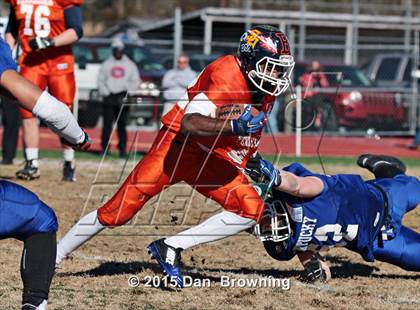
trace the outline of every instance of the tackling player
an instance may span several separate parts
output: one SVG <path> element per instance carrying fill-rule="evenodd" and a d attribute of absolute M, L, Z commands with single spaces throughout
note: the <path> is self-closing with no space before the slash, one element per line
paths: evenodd
<path fill-rule="evenodd" d="M 27 0 L 23 1 L 13 0 L 6 0 L 10 5 L 10 13 L 5 38 L 12 48 L 18 39 L 22 47 L 22 53 L 19 58 L 20 74 L 44 90 L 48 87 L 48 91 L 71 109 L 75 96 L 74 60 L 71 45 L 83 36 L 82 23 L 82 18 L 80 6 L 84 0 Z M 40 177 L 38 160 L 39 146 L 39 130 L 37 120 L 31 112 L 25 109 L 20 109 L 22 123 L 26 162 L 25 167 L 15 173 L 18 178 L 28 180 L 36 179 Z M 67 146 L 63 145 L 64 153 L 63 180 L 68 181 L 75 181 L 74 160 L 74 150 Z"/>
<path fill-rule="evenodd" d="M 16 238 L 24 242 L 21 266 L 21 274 L 24 286 L 22 308 L 26 310 L 46 309 L 49 289 L 54 271 L 56 252 L 56 242 L 57 220 L 53 210 L 39 200 L 37 196 L 28 190 L 16 184 L 2 180 L 0 180 L 0 239 L 9 238 Z M 87 134 L 79 127 L 75 118 L 68 108 L 45 91 L 41 91 L 38 87 L 18 74 L 16 70 L 16 65 L 12 57 L 9 45 L 0 38 L 0 84 L 2 92 L 7 91 L 18 99 L 20 105 L 44 121 L 52 130 L 61 135 L 67 144 L 77 149 L 88 149 L 90 145 L 90 140 Z"/>
<path fill-rule="evenodd" d="M 58 226 L 56 215 L 53 210 L 40 200 L 35 194 L 21 186 L 4 180 L 0 180 L 0 239 L 15 238 L 24 242 L 24 245 L 21 262 L 21 276 L 23 283 L 22 310 L 42 310 L 47 309 L 47 305 L 49 290 L 54 271 L 56 252 L 56 233 Z"/>
<path fill-rule="evenodd" d="M 278 260 L 289 260 L 297 254 L 305 269 L 302 278 L 310 282 L 320 279 L 327 280 L 330 276 L 330 271 L 320 252 L 338 246 L 343 246 L 358 253 L 367 261 L 371 262 L 375 259 L 395 265 L 409 271 L 420 271 L 420 234 L 403 225 L 402 220 L 406 213 L 413 210 L 420 202 L 420 181 L 415 177 L 405 175 L 405 165 L 397 159 L 389 156 L 377 156 L 366 154 L 359 157 L 358 164 L 374 173 L 377 179 L 365 181 L 358 175 L 324 175 L 313 173 L 296 162 L 278 171 L 269 161 L 261 160 L 260 171 L 274 184 L 273 197 L 268 201 L 261 221 L 256 227 L 256 231 L 269 255 Z"/>
<path fill-rule="evenodd" d="M 70 230 L 58 244 L 57 263 L 82 244 L 106 227 L 123 225 L 131 219 L 144 205 L 149 199 L 159 193 L 167 186 L 183 181 L 194 187 L 197 191 L 221 204 L 226 211 L 212 224 L 215 231 L 228 229 L 226 236 L 233 235 L 254 225 L 259 220 L 265 204 L 242 172 L 247 160 L 257 149 L 266 114 L 270 113 L 275 97 L 285 91 L 290 85 L 290 76 L 294 63 L 286 36 L 278 30 L 269 26 L 256 26 L 244 33 L 240 40 L 237 56 L 230 55 L 221 57 L 206 67 L 188 89 L 184 99 L 180 100 L 162 119 L 163 126 L 149 151 L 134 169 L 111 199 L 96 211 L 87 214 Z M 261 113 L 253 116 L 248 105 L 239 119 L 230 120 L 215 118 L 219 107 L 233 104 L 253 104 Z M 180 253 L 171 246 L 171 240 L 159 240 L 148 248 L 160 264 L 169 256 L 176 260 Z M 204 238 L 196 243 L 211 241 Z M 217 240 L 223 236 L 211 236 Z"/>

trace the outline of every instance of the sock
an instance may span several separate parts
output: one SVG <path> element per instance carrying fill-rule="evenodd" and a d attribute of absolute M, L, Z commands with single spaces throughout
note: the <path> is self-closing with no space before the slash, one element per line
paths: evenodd
<path fill-rule="evenodd" d="M 75 152 L 74 149 L 69 148 L 65 148 L 63 151 L 63 153 L 64 161 L 68 161 L 72 162 L 73 161 L 75 156 Z"/>
<path fill-rule="evenodd" d="M 255 225 L 255 221 L 251 219 L 242 217 L 234 213 L 226 211 L 221 212 L 209 218 L 200 224 L 169 238 L 165 239 L 165 243 L 175 248 L 179 248 L 186 249 L 197 245 L 222 239 L 239 233 Z"/>
<path fill-rule="evenodd" d="M 44 308 L 37 308 L 44 303 L 48 298 L 51 282 L 54 274 L 54 270 L 56 254 L 56 232 L 51 232 L 49 233 L 36 233 L 24 239 L 24 248 L 21 261 L 21 276 L 23 283 L 23 299 L 22 304 L 37 306 L 36 309 L 46 309 Z"/>
<path fill-rule="evenodd" d="M 25 148 L 25 154 L 27 161 L 37 159 L 39 158 L 39 149 L 37 148 Z"/>
<path fill-rule="evenodd" d="M 57 246 L 57 250 L 56 265 L 59 265 L 62 261 L 65 258 L 71 253 L 105 228 L 102 224 L 100 224 L 97 218 L 97 212 L 96 210 L 81 218 L 67 233 L 60 241 Z"/>

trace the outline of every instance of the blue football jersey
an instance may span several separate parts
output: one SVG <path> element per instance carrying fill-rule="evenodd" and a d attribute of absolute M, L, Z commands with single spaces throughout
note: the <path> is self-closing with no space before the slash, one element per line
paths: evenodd
<path fill-rule="evenodd" d="M 33 193 L 27 189 L 17 184 L 0 179 L 0 239 L 13 237 L 14 238 L 22 239 L 35 233 L 53 232 L 57 231 L 58 225 L 56 216 L 53 210 L 44 203 Z"/>
<path fill-rule="evenodd" d="M 325 247 L 331 248 L 337 246 L 343 246 L 361 254 L 366 261 L 373 261 L 373 244 L 383 221 L 384 202 L 381 193 L 373 186 L 364 182 L 360 176 L 356 175 L 340 174 L 331 176 L 313 173 L 297 163 L 293 164 L 282 169 L 293 173 L 298 176 L 317 176 L 324 182 L 324 191 L 317 196 L 310 198 L 300 198 L 276 191 L 282 200 L 292 207 L 291 222 L 293 233 L 287 242 L 287 249 L 288 257 L 292 257 L 296 252 L 308 250 L 319 250 Z"/>

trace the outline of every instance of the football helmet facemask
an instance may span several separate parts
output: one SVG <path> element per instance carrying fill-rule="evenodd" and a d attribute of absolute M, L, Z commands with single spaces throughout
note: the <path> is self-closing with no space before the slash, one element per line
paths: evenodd
<path fill-rule="evenodd" d="M 273 27 L 264 25 L 262 26 L 256 26 L 250 29 L 243 34 L 240 40 L 237 56 L 241 63 L 241 69 L 255 86 L 260 90 L 270 95 L 277 96 L 285 91 L 291 83 L 290 78 L 295 63 L 293 57 L 290 52 L 290 48 L 287 37 L 279 30 Z"/>
<path fill-rule="evenodd" d="M 254 235 L 262 241 L 282 242 L 287 240 L 291 235 L 292 232 L 286 207 L 284 205 L 281 200 L 273 199 L 268 199 L 265 203 L 265 208 L 262 216 L 260 221 L 254 228 Z"/>

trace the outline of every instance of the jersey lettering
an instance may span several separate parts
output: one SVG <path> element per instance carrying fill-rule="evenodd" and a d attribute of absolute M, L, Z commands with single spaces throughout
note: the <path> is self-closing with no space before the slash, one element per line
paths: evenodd
<path fill-rule="evenodd" d="M 51 26 L 48 17 L 50 14 L 50 10 L 48 6 L 42 5 L 37 6 L 34 11 L 34 5 L 30 4 L 20 4 L 21 13 L 25 15 L 25 26 L 23 32 L 25 36 L 33 36 L 35 31 L 35 35 L 39 37 L 45 38 L 49 36 L 51 30 Z M 34 18 L 34 24 L 32 29 L 32 15 Z"/>

